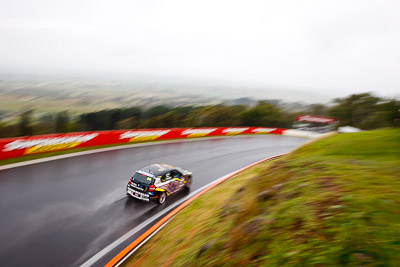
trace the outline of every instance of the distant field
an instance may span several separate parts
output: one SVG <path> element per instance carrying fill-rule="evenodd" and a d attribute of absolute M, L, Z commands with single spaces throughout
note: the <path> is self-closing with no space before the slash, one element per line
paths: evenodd
<path fill-rule="evenodd" d="M 109 84 L 98 82 L 92 85 L 86 81 L 81 84 L 77 82 L 53 83 L 23 83 L 21 84 L 13 82 L 3 83 L 0 82 L 0 112 L 18 112 L 33 109 L 37 113 L 53 113 L 68 110 L 73 114 L 77 114 L 105 109 L 121 108 L 125 107 L 140 106 L 146 108 L 158 105 L 166 104 L 181 105 L 203 105 L 217 102 L 222 100 L 189 93 L 182 93 L 175 90 L 161 89 L 142 88 L 139 85 Z"/>
<path fill-rule="evenodd" d="M 4 95 L 0 95 L 1 110 L 12 112 L 16 112 L 25 111 L 31 109 L 41 113 L 56 113 L 62 111 L 69 110 L 76 114 L 88 112 L 102 109 L 119 107 L 115 104 L 98 103 L 82 102 L 78 99 L 72 100 L 61 100 L 63 99 L 56 100 L 51 97 L 42 97 L 38 98 L 32 97 L 27 97 L 23 98 L 16 96 Z"/>
<path fill-rule="evenodd" d="M 400 266 L 400 130 L 396 129 L 381 130 L 337 135 L 311 143 L 280 159 L 272 162 L 257 165 L 215 188 L 196 200 L 181 212 L 163 229 L 129 259 L 124 266 Z"/>

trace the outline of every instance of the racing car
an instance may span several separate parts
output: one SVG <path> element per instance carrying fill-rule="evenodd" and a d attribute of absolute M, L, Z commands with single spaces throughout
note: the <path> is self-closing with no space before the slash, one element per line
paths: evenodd
<path fill-rule="evenodd" d="M 163 163 L 149 165 L 135 172 L 129 180 L 126 189 L 126 193 L 127 195 L 147 202 L 154 201 L 160 204 L 164 203 L 167 197 L 183 189 L 191 187 L 192 181 L 192 173 L 187 170 Z"/>

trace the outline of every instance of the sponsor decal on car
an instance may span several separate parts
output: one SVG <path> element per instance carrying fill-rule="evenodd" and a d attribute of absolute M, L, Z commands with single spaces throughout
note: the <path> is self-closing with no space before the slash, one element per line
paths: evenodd
<path fill-rule="evenodd" d="M 229 128 L 225 129 L 221 132 L 227 135 L 235 135 L 240 134 L 245 131 L 249 129 L 250 128 Z"/>
<path fill-rule="evenodd" d="M 147 131 L 129 131 L 122 134 L 121 134 L 119 139 L 125 139 L 130 138 L 129 142 L 147 141 L 154 140 L 170 132 L 172 130 L 151 130 Z"/>
<path fill-rule="evenodd" d="M 175 183 L 168 183 L 161 186 L 159 188 L 166 190 L 168 193 L 172 193 L 176 191 L 178 189 L 178 185 L 174 182 Z"/>
<path fill-rule="evenodd" d="M 3 151 L 7 152 L 15 150 L 26 149 L 23 154 L 30 154 L 51 151 L 63 149 L 73 148 L 98 136 L 98 133 L 94 133 L 92 134 L 60 137 L 48 138 L 33 139 L 29 140 L 19 139 L 5 145 Z"/>
<path fill-rule="evenodd" d="M 184 131 L 183 131 L 181 135 L 186 135 L 188 137 L 200 137 L 208 135 L 213 132 L 217 130 L 217 128 L 207 128 L 203 129 L 188 129 Z"/>

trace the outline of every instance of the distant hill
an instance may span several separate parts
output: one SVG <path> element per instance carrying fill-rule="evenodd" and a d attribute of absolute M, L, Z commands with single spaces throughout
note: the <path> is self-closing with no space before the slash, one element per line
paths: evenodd
<path fill-rule="evenodd" d="M 146 108 L 159 105 L 177 106 L 188 105 L 203 105 L 218 104 L 255 106 L 260 98 L 277 105 L 282 108 L 303 107 L 304 104 L 290 102 L 285 98 L 279 99 L 278 95 L 294 96 L 302 93 L 276 90 L 251 88 L 237 86 L 206 83 L 199 81 L 188 81 L 153 79 L 140 77 L 135 80 L 134 78 L 114 79 L 91 77 L 66 77 L 0 74 L 0 105 L 2 114 L 15 113 L 34 108 L 36 114 L 41 114 L 69 110 L 71 115 L 100 110 L 125 107 L 138 106 Z M 308 96 L 302 94 L 304 99 Z"/>

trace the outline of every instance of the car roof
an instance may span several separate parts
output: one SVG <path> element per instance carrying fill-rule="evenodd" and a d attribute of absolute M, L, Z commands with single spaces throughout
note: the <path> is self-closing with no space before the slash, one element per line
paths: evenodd
<path fill-rule="evenodd" d="M 174 169 L 177 169 L 173 166 L 168 164 L 162 163 L 158 163 L 156 164 L 152 164 L 142 168 L 142 169 L 139 170 L 141 171 L 153 174 L 155 176 L 161 176 L 170 171 Z"/>

